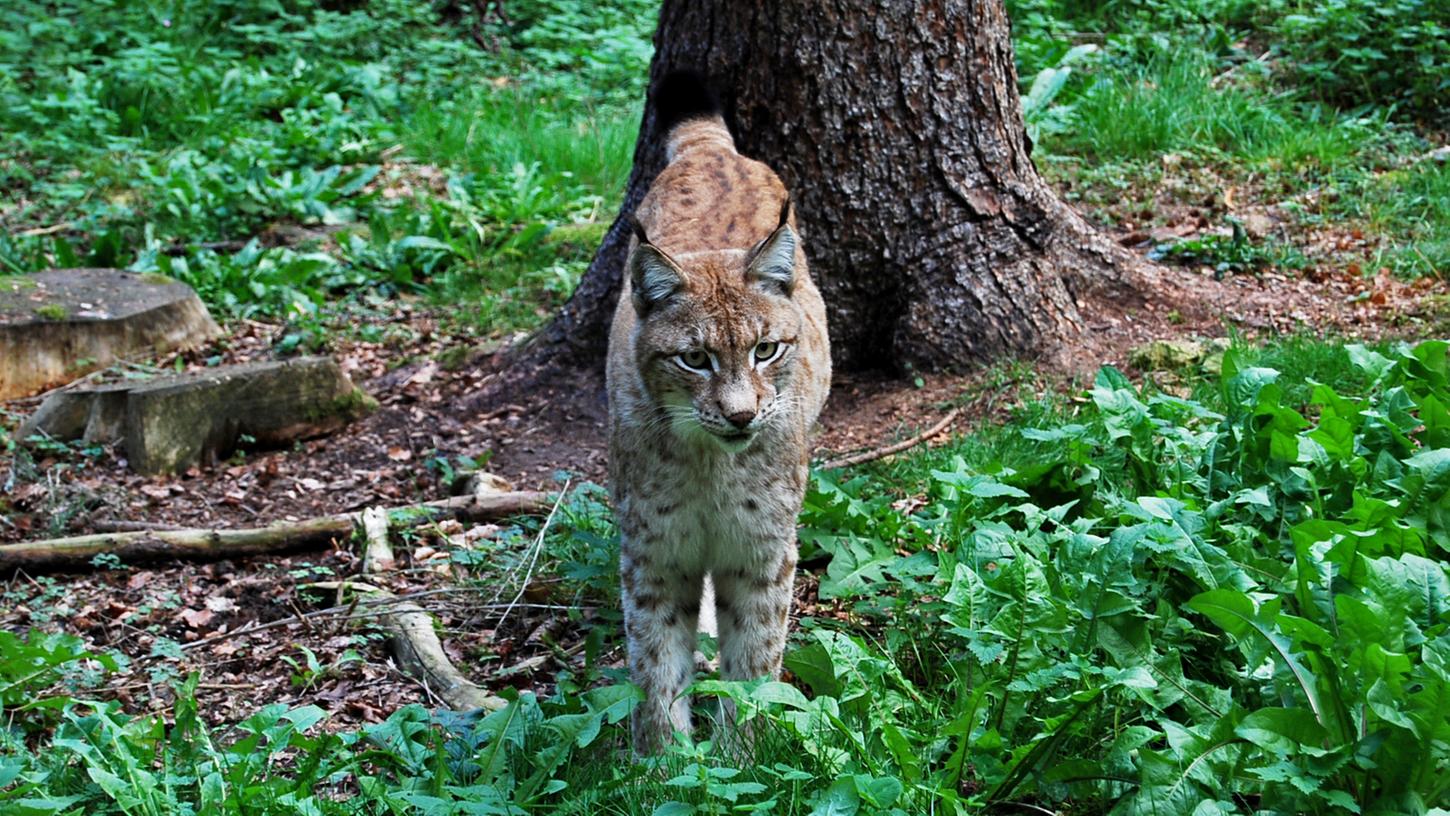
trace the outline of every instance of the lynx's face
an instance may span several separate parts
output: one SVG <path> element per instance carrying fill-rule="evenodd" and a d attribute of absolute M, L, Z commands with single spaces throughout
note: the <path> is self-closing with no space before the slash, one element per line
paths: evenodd
<path fill-rule="evenodd" d="M 760 432 L 792 413 L 792 383 L 803 314 L 790 297 L 796 241 L 789 227 L 784 226 L 753 252 L 735 251 L 699 253 L 671 258 L 647 243 L 639 245 L 631 261 L 631 288 L 639 318 L 635 360 L 651 398 L 663 409 L 671 430 L 680 437 L 704 439 L 731 453 L 745 450 Z"/>

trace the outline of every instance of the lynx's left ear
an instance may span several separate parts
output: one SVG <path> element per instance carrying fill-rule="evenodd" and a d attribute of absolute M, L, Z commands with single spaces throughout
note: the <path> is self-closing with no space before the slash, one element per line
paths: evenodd
<path fill-rule="evenodd" d="M 788 223 L 791 211 L 791 202 L 788 196 L 782 206 L 778 228 L 758 248 L 748 264 L 746 274 L 747 278 L 765 288 L 787 297 L 791 296 L 795 282 L 795 255 L 798 242 L 797 236 Z"/>
<path fill-rule="evenodd" d="M 643 227 L 637 219 L 633 223 L 637 244 L 628 261 L 627 273 L 630 277 L 633 302 L 638 316 L 643 317 L 681 288 L 685 282 L 683 272 L 671 258 L 650 242 Z"/>

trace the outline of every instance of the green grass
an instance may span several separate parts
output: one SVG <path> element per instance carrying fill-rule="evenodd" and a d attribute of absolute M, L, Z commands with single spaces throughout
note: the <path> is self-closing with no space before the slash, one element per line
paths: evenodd
<path fill-rule="evenodd" d="M 600 224 L 612 218 L 628 169 L 638 116 L 634 104 L 645 74 L 651 16 L 639 2 L 594 12 L 577 3 L 555 2 L 519 9 L 497 55 L 480 49 L 424 6 L 380 0 L 342 10 L 302 0 L 282 16 L 227 3 L 175 17 L 139 4 L 10 4 L 1 14 L 0 128 L 13 135 L 0 150 L 0 189 L 24 191 L 0 211 L 10 229 L 64 227 L 41 235 L 0 237 L 0 271 L 11 274 L 57 265 L 118 266 L 170 275 L 194 286 L 223 315 L 315 320 L 328 300 L 410 293 L 449 307 L 448 314 L 473 332 L 503 334 L 534 326 L 568 294 L 587 260 Z M 266 236 L 297 225 L 313 232 L 314 239 L 268 248 Z"/>
<path fill-rule="evenodd" d="M 1159 52 L 1143 61 L 1107 62 L 1071 103 L 1071 126 L 1054 131 L 1043 141 L 1046 150 L 1102 161 L 1118 162 L 1154 159 L 1175 152 L 1200 152 L 1221 161 L 1240 162 L 1286 174 L 1319 174 L 1365 161 L 1385 146 L 1394 128 L 1382 119 L 1340 116 L 1320 106 L 1306 105 L 1254 82 L 1218 81 L 1223 66 L 1200 52 Z"/>
<path fill-rule="evenodd" d="M 1450 83 L 1450 39 L 1445 35 L 1450 19 L 1439 0 L 1199 0 L 1190 3 L 1159 0 L 1011 0 L 1007 4 L 1014 23 L 1019 72 L 1028 77 L 1054 64 L 1068 49 L 1063 40 L 1102 37 L 1112 51 L 1138 59 L 1155 52 L 1198 53 L 1228 65 L 1253 59 L 1277 87 L 1328 103 L 1344 111 L 1372 108 L 1391 112 L 1398 121 L 1443 126 L 1449 113 L 1442 101 Z"/>
<path fill-rule="evenodd" d="M 449 104 L 416 112 L 403 126 L 401 136 L 411 155 L 451 171 L 460 190 L 485 179 L 461 232 L 485 237 L 459 245 L 458 262 L 435 274 L 433 282 L 439 301 L 470 304 L 471 323 L 501 331 L 535 325 L 554 311 L 572 291 L 612 219 L 627 178 L 638 127 L 637 112 L 618 105 L 592 110 L 555 97 L 539 97 L 509 91 L 475 93 Z"/>
<path fill-rule="evenodd" d="M 1347 215 L 1362 218 L 1374 233 L 1387 235 L 1400 235 L 1406 238 L 1379 252 L 1375 265 L 1425 275 L 1445 276 L 1450 269 L 1450 188 L 1450 164 L 1443 160 L 1425 159 L 1406 168 L 1387 172 L 1376 177 L 1358 180 L 1360 189 L 1340 199 L 1339 210 Z"/>
<path fill-rule="evenodd" d="M 1176 151 L 1209 147 L 1236 153 L 1263 152 L 1291 128 L 1282 113 L 1251 93 L 1237 90 L 1221 91 L 1210 86 L 1212 63 L 1190 52 L 1188 56 L 1160 56 L 1143 65 L 1131 64 L 1099 78 L 1082 95 L 1075 108 L 1074 127 L 1043 145 L 1048 149 L 1102 159 L 1139 159 Z"/>
<path fill-rule="evenodd" d="M 1443 275 L 1450 206 L 1442 162 L 1424 161 L 1405 168 L 1407 158 L 1428 153 L 1442 140 L 1401 115 L 1408 108 L 1387 104 L 1338 108 L 1323 101 L 1323 86 L 1295 80 L 1291 43 L 1305 44 L 1264 19 L 1259 8 L 1241 3 L 1172 4 L 1142 3 L 1073 4 L 1053 2 L 1015 4 L 1019 68 L 1024 80 L 1027 122 L 1042 149 L 1038 157 L 1058 178 L 1095 189 L 1090 198 L 1113 201 L 1122 189 L 1160 187 L 1167 176 L 1200 169 L 1212 171 L 1220 183 L 1261 190 L 1261 195 L 1298 209 L 1301 196 L 1322 202 L 1305 220 L 1312 223 L 1345 222 L 1347 228 L 1365 228 L 1387 239 L 1369 262 L 1408 276 Z M 1293 7 L 1269 3 L 1284 14 L 1340 14 L 1353 3 L 1305 2 Z M 1263 257 L 1271 265 L 1292 268 L 1304 265 L 1293 247 Z M 1387 28 L 1415 1 L 1408 0 L 1380 21 Z M 1283 44 L 1286 49 L 1278 61 L 1255 58 Z M 1248 268 L 1264 266 L 1257 260 L 1230 264 Z M 1356 59 L 1347 55 L 1337 71 L 1345 71 Z M 1408 43 L 1414 38 L 1403 30 L 1392 34 Z M 1442 45 L 1425 43 L 1422 48 L 1437 54 Z M 1207 197 L 1223 191 L 1212 187 L 1200 191 Z M 1382 94 L 1376 101 L 1387 103 L 1394 95 Z M 1444 58 L 1430 54 L 1426 66 Z M 1260 255 L 1272 247 L 1249 247 Z M 1168 156 L 1177 170 L 1165 169 Z"/>
<path fill-rule="evenodd" d="M 402 138 L 410 153 L 422 160 L 479 175 L 501 175 L 536 164 L 547 176 L 560 176 L 598 196 L 620 194 L 631 168 L 633 147 L 638 130 L 638 112 L 632 105 L 591 109 L 557 98 L 529 96 L 519 91 L 478 92 L 447 105 L 416 111 L 402 128 Z"/>

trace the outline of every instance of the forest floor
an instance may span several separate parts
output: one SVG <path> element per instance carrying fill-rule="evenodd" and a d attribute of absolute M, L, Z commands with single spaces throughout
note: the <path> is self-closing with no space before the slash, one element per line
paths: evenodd
<path fill-rule="evenodd" d="M 459 462 L 473 462 L 523 488 L 557 490 L 567 483 L 604 483 L 607 407 L 601 376 L 591 373 L 479 409 L 471 398 L 501 372 L 502 355 L 447 335 L 436 312 L 420 304 L 405 304 L 387 319 L 406 343 L 339 338 L 331 350 L 351 377 L 381 404 L 377 411 L 341 432 L 276 451 L 240 451 L 228 461 L 170 478 L 136 476 L 115 449 L 57 450 L 16 466 L 21 479 L 0 542 L 112 530 L 119 521 L 178 527 L 239 528 L 446 497 Z M 11 576 L 7 591 L 26 600 L 0 612 L 0 628 L 41 626 L 72 633 L 134 659 L 130 670 L 113 674 L 101 692 L 140 709 L 170 706 L 169 678 L 200 671 L 196 696 L 207 719 L 220 723 L 246 717 L 259 701 L 317 704 L 332 712 L 330 728 L 378 721 L 421 694 L 417 683 L 396 668 L 376 634 L 361 634 L 346 614 L 310 621 L 302 611 L 328 606 L 307 584 L 359 572 L 359 542 L 339 540 L 329 549 L 199 564 L 173 562 L 49 577 Z M 1184 296 L 1182 306 L 1100 318 L 1088 326 L 1064 369 L 1007 364 L 963 375 L 925 375 L 914 381 L 886 373 L 838 375 L 815 438 L 814 461 L 875 448 L 910 437 L 960 406 L 957 421 L 926 444 L 944 444 L 971 427 L 1005 421 L 1020 403 L 1020 382 L 1069 395 L 1100 365 L 1114 365 L 1139 377 L 1131 352 L 1152 341 L 1271 337 L 1307 332 L 1353 340 L 1412 339 L 1450 334 L 1450 288 L 1441 280 L 1358 275 L 1340 254 L 1361 250 L 1371 238 L 1346 230 L 1299 239 L 1329 249 L 1307 274 L 1267 272 L 1216 279 L 1211 268 L 1165 267 L 1161 271 Z M 491 523 L 464 530 L 449 524 L 420 531 L 388 586 L 395 592 L 433 594 L 426 606 L 440 618 L 449 654 L 482 686 L 551 692 L 556 672 L 582 666 L 584 640 L 596 610 L 552 595 L 548 584 L 530 584 L 512 616 L 501 622 L 495 612 L 510 601 L 502 585 L 495 594 L 448 592 L 457 576 L 442 554 L 449 545 L 498 536 L 504 527 Z M 251 320 L 232 322 L 219 345 L 180 356 L 184 367 L 270 359 L 284 326 Z M 798 585 L 796 616 L 822 614 L 809 577 Z M 1172 234 L 1192 238 L 1207 220 L 1187 209 Z M 1149 245 L 1139 229 L 1116 228 L 1112 235 L 1125 245 Z M 37 404 L 36 398 L 10 403 L 12 417 Z M 229 637 L 262 624 L 270 628 Z"/>
<path fill-rule="evenodd" d="M 1432 806 L 1442 801 L 1447 734 L 1421 722 L 1449 699 L 1442 558 L 1431 537 L 1447 459 L 1444 344 L 1394 345 L 1450 335 L 1450 149 L 1440 100 L 1446 37 L 1415 0 L 1373 10 L 1384 31 L 1362 31 L 1371 4 L 1195 2 L 1102 6 L 1009 0 L 1025 118 L 1039 171 L 1091 222 L 1159 268 L 1166 296 L 1150 307 L 1091 315 L 1063 347 L 960 375 L 838 374 L 814 442 L 786 676 L 797 696 L 759 704 L 780 742 L 757 761 L 693 744 L 666 759 L 699 781 L 621 762 L 623 662 L 615 532 L 604 485 L 606 400 L 600 371 L 528 390 L 508 387 L 507 348 L 559 309 L 611 221 L 630 169 L 658 4 L 644 0 L 497 4 L 510 18 L 468 26 L 444 12 L 467 4 L 297 2 L 295 15 L 219 3 L 159 24 L 148 5 L 18 1 L 0 11 L 0 80 L 0 280 L 55 266 L 113 267 L 167 275 L 192 285 L 226 330 L 212 346 L 101 372 L 118 378 L 325 352 L 380 404 L 346 429 L 275 451 L 244 444 L 225 460 L 172 477 L 139 477 L 116 448 L 14 438 L 40 396 L 0 403 L 0 544 L 125 528 L 240 528 L 444 498 L 474 469 L 562 495 L 554 513 L 471 524 L 447 522 L 393 530 L 397 564 L 369 581 L 426 606 L 455 665 L 531 721 L 496 726 L 487 768 L 451 761 L 463 733 L 475 758 L 489 731 L 455 727 L 434 693 L 397 668 L 374 616 L 334 585 L 362 572 L 360 535 L 309 550 L 219 561 L 128 563 L 104 556 L 76 572 L 0 576 L 0 807 L 51 796 L 52 811 L 130 812 L 136 791 L 176 800 L 151 812 L 205 812 L 215 769 L 228 764 L 227 786 L 264 791 L 255 812 L 333 812 L 354 784 L 372 797 L 496 798 L 513 808 L 572 802 L 584 813 L 742 810 L 850 812 L 894 783 L 905 813 L 1037 802 L 1097 814 L 1139 796 L 1138 812 L 1241 812 L 1324 812 L 1348 796 L 1368 813 L 1409 810 L 1373 791 L 1413 790 Z M 1332 691 L 1266 673 L 1263 649 L 1199 604 L 1205 597 L 1233 613 L 1247 607 L 1290 667 L 1340 666 Z M 825 461 L 909 438 L 955 411 L 955 423 L 903 455 L 836 472 Z M 1320 520 L 1383 549 L 1349 554 L 1298 545 Z M 1291 719 L 1330 695 L 1364 720 L 1354 727 Z M 1232 739 L 1249 718 L 1285 727 L 1267 750 Z M 1140 352 L 1152 341 L 1204 341 L 1190 362 Z M 1393 641 L 1403 677 L 1361 657 Z M 1354 630 L 1322 616 L 1363 610 Z M 1406 631 L 1375 631 L 1370 623 L 1399 617 Z M 1394 774 L 1424 766 L 1417 788 Z M 82 733 L 115 749 L 86 753 Z M 215 732 L 185 725 L 193 709 Z M 161 763 L 165 785 L 142 782 Z"/>

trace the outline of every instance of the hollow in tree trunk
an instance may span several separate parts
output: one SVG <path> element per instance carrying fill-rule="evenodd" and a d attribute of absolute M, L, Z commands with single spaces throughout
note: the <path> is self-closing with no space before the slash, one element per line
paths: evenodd
<path fill-rule="evenodd" d="M 812 272 L 828 305 L 833 352 L 838 369 L 961 369 L 1006 354 L 1052 356 L 1083 327 L 1084 313 L 1103 303 L 1119 308 L 1140 298 L 1148 274 L 1136 258 L 1097 234 L 1050 190 L 1032 165 L 1022 117 L 1008 23 L 1002 0 L 663 0 L 650 87 L 673 69 L 702 71 L 720 96 L 741 152 L 770 164 L 792 190 Z M 629 239 L 628 218 L 663 165 L 663 141 L 652 106 L 647 104 L 623 208 L 570 301 L 524 352 L 528 359 L 600 365 Z"/>

